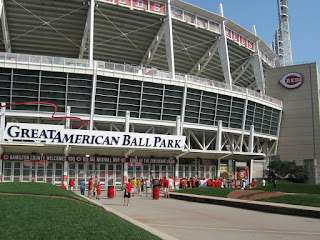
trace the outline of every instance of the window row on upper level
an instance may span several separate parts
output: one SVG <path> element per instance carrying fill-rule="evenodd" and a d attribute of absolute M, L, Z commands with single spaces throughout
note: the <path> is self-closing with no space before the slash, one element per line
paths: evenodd
<path fill-rule="evenodd" d="M 130 111 L 131 117 L 160 120 L 175 121 L 178 115 L 184 116 L 184 121 L 188 123 L 217 126 L 220 120 L 225 127 L 242 129 L 243 125 L 247 131 L 253 124 L 256 132 L 273 135 L 277 135 L 280 111 L 255 102 L 249 101 L 246 109 L 246 100 L 241 98 L 212 92 L 188 88 L 184 96 L 185 88 L 178 86 L 101 76 L 97 76 L 95 96 L 95 115 L 124 116 L 126 111 Z M 32 101 L 54 102 L 58 107 L 58 112 L 65 112 L 67 105 L 71 107 L 71 113 L 91 114 L 92 88 L 92 75 L 16 69 L 10 69 L 0 68 L 0 97 L 2 102 L 13 103 Z M 45 111 L 53 111 L 51 106 L 30 104 L 26 105 L 11 106 L 11 110 Z"/>

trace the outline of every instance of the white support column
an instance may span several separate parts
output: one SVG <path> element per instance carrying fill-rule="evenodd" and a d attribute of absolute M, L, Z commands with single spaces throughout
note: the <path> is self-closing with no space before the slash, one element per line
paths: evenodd
<path fill-rule="evenodd" d="M 263 71 L 262 61 L 259 55 L 259 53 L 254 53 L 253 57 L 252 58 L 252 65 L 254 73 L 256 83 L 259 90 L 262 90 L 263 94 L 265 94 L 265 80 L 264 76 Z M 258 42 L 256 42 L 256 46 L 258 47 Z"/>
<path fill-rule="evenodd" d="M 280 129 L 282 117 L 282 111 L 280 111 L 279 118 L 279 120 L 277 132 L 277 137 L 275 150 L 275 154 L 277 154 L 277 151 L 279 139 Z"/>
<path fill-rule="evenodd" d="M 11 53 L 12 51 L 11 42 L 10 37 L 8 24 L 7 20 L 7 16 L 5 8 L 3 1 L 4 0 L 0 0 L 0 15 L 2 27 L 3 41 L 3 42 L 5 46 L 5 50 L 7 53 Z"/>
<path fill-rule="evenodd" d="M 221 27 L 221 33 L 219 45 L 219 52 L 221 64 L 225 79 L 226 84 L 230 85 L 230 88 L 232 85 L 232 80 L 230 66 L 228 50 L 227 39 L 225 31 L 225 26 L 224 22 L 222 22 Z M 220 15 L 223 16 L 223 7 L 221 3 L 220 4 Z"/>
<path fill-rule="evenodd" d="M 70 129 L 70 118 L 66 118 L 65 128 L 68 129 Z M 70 117 L 71 113 L 71 107 L 69 106 L 67 106 L 67 110 L 66 115 L 68 117 Z"/>
<path fill-rule="evenodd" d="M 93 76 L 92 88 L 91 105 L 90 123 L 90 131 L 94 130 L 93 129 L 94 118 L 95 110 L 95 100 L 96 92 L 97 76 L 97 63 L 95 60 L 93 66 L 94 67 Z"/>
<path fill-rule="evenodd" d="M 127 134 L 130 130 L 130 111 L 126 111 L 125 120 L 125 131 Z"/>
<path fill-rule="evenodd" d="M 259 52 L 260 51 L 259 46 L 259 41 L 261 40 L 257 40 L 255 44 L 256 45 L 255 52 L 252 59 L 252 65 L 254 73 L 256 83 L 259 90 L 262 90 L 263 94 L 265 94 L 265 80 L 263 70 L 262 61 Z M 257 35 L 256 28 L 254 24 L 253 26 L 253 32 L 256 36 Z"/>
<path fill-rule="evenodd" d="M 249 153 L 253 153 L 254 147 L 254 125 L 251 125 L 250 130 L 249 142 L 248 151 Z"/>
<path fill-rule="evenodd" d="M 222 122 L 220 119 L 218 122 L 218 126 L 216 140 L 215 150 L 217 151 L 221 151 L 222 145 L 221 147 L 222 139 Z"/>
<path fill-rule="evenodd" d="M 250 168 L 249 177 L 248 181 L 249 179 L 249 183 L 253 183 L 252 182 L 253 166 L 254 164 L 253 160 L 250 160 L 250 163 L 249 170 Z"/>
<path fill-rule="evenodd" d="M 63 166 L 63 183 L 64 185 L 68 186 L 68 163 L 65 159 Z M 64 150 L 64 154 L 66 158 L 69 155 L 70 147 L 71 146 L 67 145 Z M 68 118 L 67 117 L 65 127 L 66 129 L 70 129 L 70 119 Z M 67 106 L 67 111 L 66 116 L 70 116 L 71 114 L 71 107 L 69 106 Z"/>
<path fill-rule="evenodd" d="M 218 161 L 217 170 L 217 177 L 220 177 L 220 168 L 221 164 L 221 160 L 219 157 Z"/>
<path fill-rule="evenodd" d="M 183 98 L 181 112 L 180 111 L 181 116 L 180 133 L 180 135 L 183 135 L 184 124 L 185 112 L 186 103 L 187 91 L 188 88 L 187 87 L 188 78 L 186 74 L 185 76 L 185 85 L 184 87 Z"/>
<path fill-rule="evenodd" d="M 177 157 L 176 160 L 177 160 L 177 164 L 175 166 L 175 176 L 174 183 L 174 187 L 176 190 L 176 186 L 179 181 L 179 157 Z"/>
<path fill-rule="evenodd" d="M 3 139 L 3 135 L 5 128 L 5 115 L 6 109 L 5 107 L 1 107 L 0 124 L 0 143 L 2 143 Z M 1 103 L 1 106 L 5 106 L 7 104 L 5 103 Z"/>
<path fill-rule="evenodd" d="M 0 19 L 2 17 L 3 5 L 3 0 L 0 0 Z"/>
<path fill-rule="evenodd" d="M 180 136 L 181 134 L 180 130 L 181 126 L 181 117 L 180 116 L 176 116 L 176 128 L 174 130 L 175 135 Z"/>
<path fill-rule="evenodd" d="M 166 19 L 164 35 L 165 35 L 165 38 L 166 52 L 169 70 L 172 79 L 176 78 L 175 77 L 175 65 L 174 56 L 173 37 L 172 25 L 171 6 L 171 0 L 168 0 L 167 9 L 167 14 L 168 14 Z"/>
<path fill-rule="evenodd" d="M 3 163 L 2 159 L 0 159 L 0 182 L 2 182 L 2 163 Z M 0 145 L 0 155 L 4 154 L 3 153 L 3 149 Z"/>
<path fill-rule="evenodd" d="M 94 35 L 94 18 L 95 4 L 95 0 L 91 0 L 90 5 L 90 39 L 89 54 L 90 66 L 92 66 L 93 56 L 93 51 Z"/>
<path fill-rule="evenodd" d="M 130 111 L 126 111 L 125 120 L 125 133 L 129 133 L 130 131 Z M 123 176 L 123 182 L 129 181 L 128 180 L 128 163 L 126 162 L 124 163 Z M 128 157 L 128 153 L 127 155 L 124 157 Z"/>
<path fill-rule="evenodd" d="M 244 138 L 245 125 L 246 121 L 247 110 L 248 102 L 248 89 L 246 89 L 246 96 L 245 103 L 243 111 L 242 124 L 242 132 L 241 137 L 240 148 L 240 152 L 242 152 L 242 150 Z"/>
<path fill-rule="evenodd" d="M 63 184 L 66 186 L 68 186 L 68 161 L 65 160 L 64 162 L 63 169 Z"/>
<path fill-rule="evenodd" d="M 79 55 L 79 59 L 83 59 L 83 56 L 86 49 L 88 37 L 90 21 L 90 16 L 91 8 L 88 9 L 88 10 L 86 23 L 84 29 L 81 45 Z"/>

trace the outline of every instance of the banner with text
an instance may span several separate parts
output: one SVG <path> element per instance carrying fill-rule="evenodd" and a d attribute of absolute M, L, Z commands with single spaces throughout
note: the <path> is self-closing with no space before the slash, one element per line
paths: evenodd
<path fill-rule="evenodd" d="M 62 162 L 66 161 L 71 162 L 80 162 L 101 163 L 129 163 L 133 165 L 150 164 L 177 164 L 177 160 L 168 158 L 131 158 L 119 157 L 97 156 L 92 156 L 88 157 L 84 156 L 73 156 L 51 155 L 39 155 L 17 154 L 0 154 L 1 160 L 8 161 L 24 161 L 30 165 L 35 162 L 40 162 L 38 163 L 43 164 L 46 162 L 51 162 L 53 161 L 58 162 Z"/>
<path fill-rule="evenodd" d="M 183 150 L 184 148 L 186 136 L 167 135 L 155 134 L 134 133 L 103 131 L 78 130 L 72 129 L 66 129 L 61 125 L 30 124 L 22 123 L 7 123 L 4 134 L 4 141 L 35 141 L 33 142 L 49 145 L 72 145 L 101 147 L 124 148 L 155 149 L 160 150 Z"/>

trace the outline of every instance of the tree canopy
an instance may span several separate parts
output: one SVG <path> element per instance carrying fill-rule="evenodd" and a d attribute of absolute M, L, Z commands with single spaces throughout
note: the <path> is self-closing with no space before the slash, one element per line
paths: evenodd
<path fill-rule="evenodd" d="M 280 175 L 281 177 L 288 178 L 305 178 L 306 176 L 306 172 L 303 166 L 298 166 L 295 161 L 286 161 L 278 160 L 274 160 L 269 162 L 269 168 L 270 170 L 274 170 L 276 174 Z"/>

